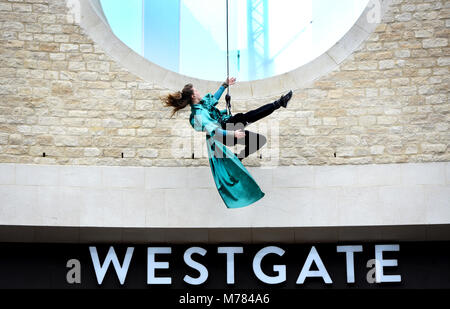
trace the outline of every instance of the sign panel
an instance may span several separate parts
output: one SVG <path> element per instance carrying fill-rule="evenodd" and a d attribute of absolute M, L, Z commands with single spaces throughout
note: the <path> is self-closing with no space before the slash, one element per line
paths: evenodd
<path fill-rule="evenodd" d="M 0 288 L 117 289 L 230 289 L 326 289 L 365 289 L 450 288 L 450 242 L 369 243 L 318 244 L 265 244 L 255 245 L 233 244 L 204 245 L 142 244 L 29 244 L 7 243 L 0 244 Z"/>

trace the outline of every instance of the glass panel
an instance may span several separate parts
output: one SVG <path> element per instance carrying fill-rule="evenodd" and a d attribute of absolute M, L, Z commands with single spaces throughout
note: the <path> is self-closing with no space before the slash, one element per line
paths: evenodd
<path fill-rule="evenodd" d="M 253 80 L 266 78 L 293 70 L 313 60 L 328 50 L 352 27 L 370 0 L 229 0 L 229 41 L 230 75 L 241 81 Z M 226 30 L 226 0 L 131 0 L 125 1 L 101 0 L 102 6 L 113 31 L 119 39 L 149 60 L 170 70 L 186 75 L 202 79 L 222 81 L 226 78 L 227 53 Z"/>

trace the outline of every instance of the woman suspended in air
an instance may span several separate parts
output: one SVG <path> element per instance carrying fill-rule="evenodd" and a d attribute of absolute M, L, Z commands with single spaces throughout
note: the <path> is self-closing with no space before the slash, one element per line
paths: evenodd
<path fill-rule="evenodd" d="M 266 142 L 266 138 L 260 134 L 245 130 L 246 126 L 269 115 L 278 108 L 282 107 L 286 108 L 288 102 L 292 96 L 292 91 L 282 96 L 277 100 L 245 113 L 238 113 L 234 115 L 227 113 L 227 109 L 219 110 L 216 106 L 225 89 L 235 83 L 235 78 L 227 78 L 214 95 L 209 93 L 202 97 L 192 84 L 188 84 L 180 91 L 167 95 L 164 99 L 165 106 L 173 107 L 172 116 L 178 111 L 189 105 L 191 109 L 191 114 L 189 120 L 192 127 L 197 131 L 205 131 L 210 166 L 217 189 L 221 197 L 228 208 L 238 208 L 247 206 L 259 200 L 265 195 L 244 166 L 241 161 L 261 148 Z M 233 146 L 237 144 L 245 145 L 244 150 L 237 154 L 229 150 L 226 145 Z"/>

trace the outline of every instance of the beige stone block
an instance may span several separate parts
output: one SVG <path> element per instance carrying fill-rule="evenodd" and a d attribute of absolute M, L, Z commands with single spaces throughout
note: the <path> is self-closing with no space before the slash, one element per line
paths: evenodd
<path fill-rule="evenodd" d="M 63 52 L 67 53 L 68 52 L 75 52 L 79 51 L 79 45 L 77 44 L 62 43 L 60 46 L 60 51 Z"/>
<path fill-rule="evenodd" d="M 137 155 L 140 157 L 147 158 L 157 158 L 159 153 L 160 152 L 156 149 L 140 149 L 137 151 Z"/>
<path fill-rule="evenodd" d="M 388 125 L 393 124 L 397 122 L 397 117 L 393 116 L 378 116 L 377 119 L 377 124 L 384 125 Z"/>
<path fill-rule="evenodd" d="M 23 142 L 23 135 L 19 134 L 13 134 L 9 135 L 9 144 L 14 145 L 21 145 Z"/>
<path fill-rule="evenodd" d="M 446 47 L 448 44 L 448 39 L 446 38 L 435 38 L 431 39 L 424 39 L 423 42 L 423 48 L 431 48 L 442 47 Z"/>
<path fill-rule="evenodd" d="M 118 135 L 121 136 L 135 136 L 136 134 L 136 129 L 118 129 Z"/>
<path fill-rule="evenodd" d="M 12 7 L 11 3 L 1 3 L 0 6 L 0 11 L 12 11 Z"/>
<path fill-rule="evenodd" d="M 55 136 L 55 145 L 58 146 L 78 146 L 79 144 L 78 137 L 74 136 Z"/>
<path fill-rule="evenodd" d="M 409 58 L 411 55 L 411 51 L 409 50 L 397 50 L 399 51 L 395 51 L 395 56 L 399 58 Z"/>
<path fill-rule="evenodd" d="M 410 145 L 406 146 L 405 150 L 405 154 L 417 154 L 418 152 L 418 146 L 416 145 Z"/>
<path fill-rule="evenodd" d="M 393 60 L 384 60 L 379 62 L 379 68 L 380 70 L 391 69 L 395 67 L 395 61 Z"/>
<path fill-rule="evenodd" d="M 448 101 L 448 95 L 446 94 L 438 94 L 434 95 L 430 95 L 426 97 L 426 103 L 429 104 L 438 104 L 447 103 Z"/>
<path fill-rule="evenodd" d="M 101 149 L 95 148 L 85 148 L 84 151 L 84 156 L 91 157 L 96 157 L 100 156 L 102 152 Z"/>
<path fill-rule="evenodd" d="M 437 61 L 437 64 L 440 66 L 446 66 L 450 65 L 450 57 L 439 57 Z"/>
<path fill-rule="evenodd" d="M 420 145 L 421 148 L 424 153 L 444 153 L 447 149 L 448 146 L 445 144 L 424 144 L 426 143 Z"/>
<path fill-rule="evenodd" d="M 322 117 L 323 125 L 333 126 L 337 126 L 337 118 L 335 117 L 324 117 L 323 119 Z"/>
<path fill-rule="evenodd" d="M 56 82 L 52 82 L 52 86 L 51 91 L 52 91 L 52 95 L 69 95 L 73 93 L 72 83 L 68 81 L 54 81 Z"/>
<path fill-rule="evenodd" d="M 100 73 L 105 73 L 109 72 L 109 63 L 105 61 L 88 61 L 86 64 L 87 70 L 90 71 Z"/>
<path fill-rule="evenodd" d="M 7 145 L 8 143 L 9 138 L 9 134 L 5 133 L 0 133 L 0 145 Z"/>

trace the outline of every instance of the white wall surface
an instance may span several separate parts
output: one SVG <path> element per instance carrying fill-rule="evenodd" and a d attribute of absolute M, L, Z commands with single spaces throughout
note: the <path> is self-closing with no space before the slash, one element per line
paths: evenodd
<path fill-rule="evenodd" d="M 267 196 L 247 208 L 227 209 L 216 190 L 209 167 L 187 168 L 151 167 L 87 166 L 12 164 L 0 164 L 0 227 L 38 227 L 104 228 L 144 230 L 167 229 L 203 229 L 210 232 L 214 229 L 257 229 L 278 228 L 295 238 L 295 229 L 308 229 L 309 236 L 319 239 L 325 232 L 316 228 L 380 227 L 419 226 L 425 227 L 446 225 L 450 224 L 450 162 L 431 163 L 323 166 L 293 166 L 268 169 L 258 168 L 248 168 Z"/>

